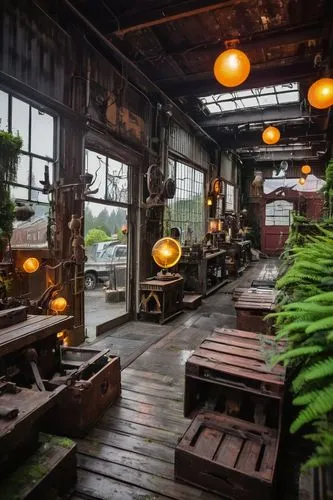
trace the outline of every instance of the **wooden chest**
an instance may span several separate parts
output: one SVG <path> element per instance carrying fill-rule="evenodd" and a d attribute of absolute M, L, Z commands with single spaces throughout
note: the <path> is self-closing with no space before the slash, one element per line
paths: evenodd
<path fill-rule="evenodd" d="M 106 408 L 112 404 L 119 398 L 121 390 L 121 383 L 120 358 L 116 356 L 103 357 L 103 352 L 95 355 L 96 360 L 90 364 L 85 363 L 86 368 L 81 370 L 79 378 L 73 384 L 68 386 L 61 400 L 55 409 L 48 416 L 45 426 L 46 432 L 57 432 L 61 434 L 75 437 L 83 436 L 91 427 L 101 415 Z M 67 366 L 71 366 L 71 362 L 75 367 L 79 362 L 74 360 L 70 361 L 67 355 L 66 362 Z M 56 380 L 51 381 L 47 384 L 47 388 L 56 387 Z M 99 352 L 91 349 L 83 349 L 83 351 Z M 70 348 L 71 351 L 75 350 L 80 351 L 80 348 Z"/>
<path fill-rule="evenodd" d="M 274 310 L 274 305 L 276 294 L 277 293 L 273 290 L 254 288 L 253 289 L 249 289 L 241 294 L 235 304 L 237 319 L 237 328 L 240 330 L 245 330 L 255 332 L 257 333 L 270 334 L 272 329 L 272 322 L 263 320 L 266 315 Z"/>
<path fill-rule="evenodd" d="M 175 479 L 187 482 L 223 496 L 235 500 L 270 500 L 273 496 L 279 438 L 276 431 L 265 427 L 250 423 L 213 412 L 203 412 L 196 416 L 185 433 L 175 450 Z"/>
<path fill-rule="evenodd" d="M 222 328 L 214 330 L 214 334 L 203 341 L 199 347 L 186 362 L 185 375 L 185 390 L 184 413 L 185 417 L 192 416 L 201 409 L 215 410 L 229 415 L 276 429 L 280 427 L 284 389 L 285 368 L 279 365 L 271 369 L 264 358 L 273 350 L 274 337 L 263 336 L 250 332 Z"/>

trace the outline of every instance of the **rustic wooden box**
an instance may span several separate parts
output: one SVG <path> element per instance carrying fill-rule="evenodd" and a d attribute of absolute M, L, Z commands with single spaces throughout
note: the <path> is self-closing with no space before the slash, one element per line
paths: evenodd
<path fill-rule="evenodd" d="M 272 322 L 263 320 L 265 316 L 274 310 L 274 305 L 276 294 L 275 290 L 257 289 L 253 289 L 250 289 L 242 293 L 235 304 L 237 319 L 237 328 L 240 330 L 245 330 L 258 333 L 268 334 L 272 333 Z"/>
<path fill-rule="evenodd" d="M 57 432 L 61 434 L 75 437 L 84 435 L 101 415 L 103 411 L 117 400 L 120 395 L 121 389 L 121 381 L 120 358 L 116 356 L 109 356 L 109 358 L 102 356 L 93 363 L 89 364 L 86 370 L 83 370 L 78 380 L 72 385 L 68 386 L 61 400 L 53 411 L 48 416 L 45 426 L 46 432 Z M 47 388 L 56 387 L 52 380 L 48 383 Z"/>
<path fill-rule="evenodd" d="M 184 412 L 185 417 L 192 416 L 201 409 L 207 409 L 221 412 L 273 428 L 279 428 L 282 410 L 285 374 L 285 368 L 279 365 L 271 369 L 265 359 L 266 352 L 271 350 L 274 337 L 263 336 L 250 332 L 222 328 L 214 330 L 214 334 L 204 340 L 198 348 L 186 362 L 185 373 L 185 389 Z"/>
<path fill-rule="evenodd" d="M 268 500 L 272 498 L 274 493 L 274 482 L 279 441 L 278 431 L 213 412 L 203 412 L 196 416 L 185 433 L 175 450 L 175 479 L 190 483 L 234 500 L 260 500 Z"/>

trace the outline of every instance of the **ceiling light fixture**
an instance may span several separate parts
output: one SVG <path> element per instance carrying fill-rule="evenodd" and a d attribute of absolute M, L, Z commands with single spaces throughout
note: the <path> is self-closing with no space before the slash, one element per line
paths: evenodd
<path fill-rule="evenodd" d="M 214 75 L 218 82 L 226 87 L 236 87 L 242 84 L 249 77 L 251 66 L 249 59 L 245 53 L 235 48 L 229 48 L 221 53 L 217 58 L 214 65 Z"/>
<path fill-rule="evenodd" d="M 280 132 L 278 128 L 272 126 L 268 126 L 263 132 L 262 135 L 263 142 L 264 142 L 269 145 L 272 145 L 278 143 L 280 139 Z"/>
<path fill-rule="evenodd" d="M 328 108 L 333 105 L 333 79 L 329 78 L 322 78 L 313 83 L 309 89 L 308 94 L 308 100 L 311 106 L 317 109 L 324 109 Z"/>
<path fill-rule="evenodd" d="M 312 170 L 310 165 L 303 165 L 301 168 L 301 170 L 302 174 L 307 175 L 309 175 L 311 173 L 311 169 Z"/>

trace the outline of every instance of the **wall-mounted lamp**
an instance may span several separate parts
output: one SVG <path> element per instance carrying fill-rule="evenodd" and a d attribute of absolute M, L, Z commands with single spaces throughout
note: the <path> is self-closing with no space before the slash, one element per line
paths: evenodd
<path fill-rule="evenodd" d="M 208 195 L 207 200 L 207 206 L 209 207 L 213 206 L 213 197 L 212 195 Z"/>
<path fill-rule="evenodd" d="M 49 305 L 49 309 L 57 313 L 64 312 L 67 307 L 67 301 L 65 298 L 61 297 L 58 297 L 50 301 Z"/>
<path fill-rule="evenodd" d="M 26 259 L 23 264 L 23 268 L 26 273 L 33 273 L 37 271 L 39 269 L 40 265 L 40 264 L 37 258 L 33 257 L 30 257 Z"/>

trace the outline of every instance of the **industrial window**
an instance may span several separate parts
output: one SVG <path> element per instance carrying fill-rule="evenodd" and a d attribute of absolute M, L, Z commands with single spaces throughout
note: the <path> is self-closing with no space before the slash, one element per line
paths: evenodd
<path fill-rule="evenodd" d="M 0 130 L 5 130 L 20 135 L 23 141 L 22 152 L 18 169 L 16 182 L 11 185 L 11 194 L 13 199 L 26 200 L 38 203 L 48 203 L 48 196 L 43 193 L 43 187 L 41 183 L 44 179 L 45 166 L 49 167 L 49 178 L 51 183 L 53 178 L 53 165 L 55 157 L 55 132 L 54 117 L 44 112 L 22 100 L 15 97 L 9 93 L 0 90 Z"/>
<path fill-rule="evenodd" d="M 87 172 L 93 175 L 94 182 L 91 188 L 92 191 L 96 190 L 98 191 L 90 196 L 112 202 L 125 203 L 129 203 L 129 194 L 128 179 L 129 167 L 125 164 L 113 159 L 90 150 L 86 149 L 85 167 Z"/>
<path fill-rule="evenodd" d="M 266 204 L 266 213 L 265 226 L 290 226 L 292 219 L 293 203 L 285 200 L 276 200 Z"/>
<path fill-rule="evenodd" d="M 211 114 L 216 114 L 224 112 L 229 112 L 246 109 L 258 107 L 260 108 L 270 106 L 275 106 L 283 104 L 300 102 L 299 83 L 288 83 L 285 84 L 253 89 L 237 91 L 228 93 L 216 94 L 205 97 L 201 97 L 200 99 L 206 110 Z"/>
<path fill-rule="evenodd" d="M 176 180 L 176 193 L 174 198 L 168 201 L 168 208 L 165 215 L 166 221 L 170 227 L 178 227 L 181 232 L 181 242 L 199 242 L 203 237 L 205 233 L 205 226 L 204 222 L 205 218 L 204 189 L 204 174 L 200 171 L 177 160 L 169 158 L 168 165 L 168 175 Z"/>
<path fill-rule="evenodd" d="M 234 211 L 235 209 L 235 187 L 232 185 L 227 183 L 226 186 L 226 194 L 225 207 L 225 211 Z"/>

